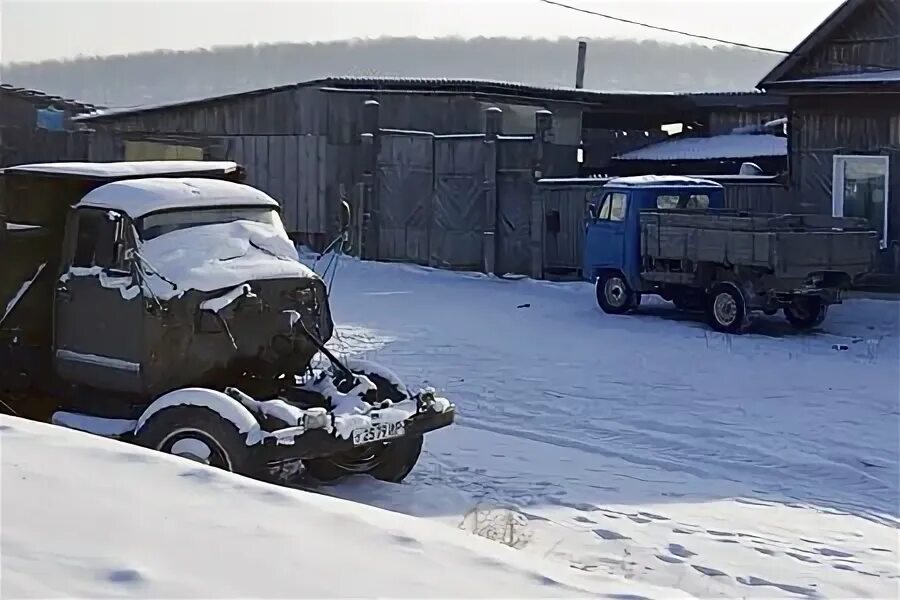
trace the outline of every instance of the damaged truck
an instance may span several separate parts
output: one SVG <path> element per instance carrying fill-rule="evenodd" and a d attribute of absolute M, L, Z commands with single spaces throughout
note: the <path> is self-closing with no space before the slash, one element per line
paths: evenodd
<path fill-rule="evenodd" d="M 243 182 L 242 170 L 235 162 L 151 161 L 128 163 L 56 163 L 24 165 L 0 169 L 0 406 L 4 412 L 121 440 L 249 476 L 284 484 L 307 477 L 323 482 L 363 473 L 389 482 L 403 481 L 418 461 L 425 433 L 452 424 L 456 407 L 429 388 L 413 392 L 389 369 L 368 361 L 337 358 L 326 346 L 334 330 L 325 282 L 302 262 L 282 223 L 277 201 Z"/>

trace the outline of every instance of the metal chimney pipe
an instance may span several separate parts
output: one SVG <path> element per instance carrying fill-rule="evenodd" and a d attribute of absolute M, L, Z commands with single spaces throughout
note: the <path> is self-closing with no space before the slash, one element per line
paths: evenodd
<path fill-rule="evenodd" d="M 584 77 L 587 45 L 586 41 L 578 41 L 578 49 L 576 73 L 575 89 L 581 89 L 584 87 Z"/>

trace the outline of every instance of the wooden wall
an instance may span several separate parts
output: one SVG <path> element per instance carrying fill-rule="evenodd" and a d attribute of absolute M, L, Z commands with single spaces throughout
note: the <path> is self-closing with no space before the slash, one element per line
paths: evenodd
<path fill-rule="evenodd" d="M 883 69 L 900 69 L 900 3 L 896 0 L 865 0 L 853 16 L 849 19 L 813 53 L 790 70 L 783 79 L 795 79 L 851 72 L 862 72 Z"/>
<path fill-rule="evenodd" d="M 900 263 L 891 246 L 900 244 L 900 108 L 890 95 L 846 95 L 823 97 L 797 98 L 792 101 L 789 170 L 795 211 L 830 214 L 832 210 L 833 165 L 835 155 L 871 154 L 888 156 L 890 160 L 888 196 L 888 251 L 882 253 L 880 269 L 900 270 Z"/>

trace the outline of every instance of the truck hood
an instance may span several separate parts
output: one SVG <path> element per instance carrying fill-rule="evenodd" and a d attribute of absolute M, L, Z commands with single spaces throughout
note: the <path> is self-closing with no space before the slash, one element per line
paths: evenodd
<path fill-rule="evenodd" d="M 239 286 L 245 282 L 272 279 L 303 278 L 318 278 L 313 271 L 301 263 L 295 247 L 283 230 L 266 224 L 249 221 L 236 221 L 231 223 L 197 226 L 161 235 L 142 244 L 138 250 L 146 272 L 154 293 L 162 299 L 173 298 L 191 290 L 210 292 Z"/>

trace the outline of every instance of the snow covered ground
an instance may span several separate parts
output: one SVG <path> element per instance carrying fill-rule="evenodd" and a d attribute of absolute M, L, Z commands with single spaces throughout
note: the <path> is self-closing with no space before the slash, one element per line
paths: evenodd
<path fill-rule="evenodd" d="M 360 478 L 328 489 L 332 494 L 433 520 L 498 539 L 538 558 L 601 578 L 609 574 L 709 597 L 898 597 L 900 580 L 898 542 L 898 455 L 900 448 L 900 302 L 855 299 L 833 309 L 819 332 L 796 334 L 781 317 L 763 318 L 744 336 L 725 336 L 657 301 L 637 315 L 614 317 L 597 310 L 589 284 L 502 280 L 398 265 L 364 263 L 343 258 L 330 296 L 339 329 L 335 347 L 388 365 L 413 385 L 432 384 L 459 405 L 459 425 L 428 436 L 422 462 L 402 487 Z"/>
<path fill-rule="evenodd" d="M 676 592 L 611 577 L 600 579 L 438 524 L 318 494 L 272 486 L 119 442 L 0 415 L 0 441 L 2 445 L 0 556 L 0 598 L 92 598 L 115 597 L 164 598 L 530 597 L 669 598 Z"/>
<path fill-rule="evenodd" d="M 404 485 L 388 485 L 362 477 L 320 490 L 340 498 L 269 486 L 126 445 L 6 417 L 0 419 L 0 548 L 2 597 L 427 597 L 678 597 L 896 598 L 900 581 L 898 465 L 900 461 L 900 302 L 858 299 L 834 308 L 820 331 L 798 335 L 779 318 L 764 318 L 745 336 L 724 336 L 656 301 L 637 315 L 614 317 L 598 311 L 590 285 L 504 280 L 397 265 L 362 263 L 344 257 L 332 288 L 332 306 L 339 329 L 332 345 L 347 353 L 385 363 L 415 386 L 431 384 L 456 401 L 461 415 L 457 426 L 428 435 L 422 461 Z"/>

